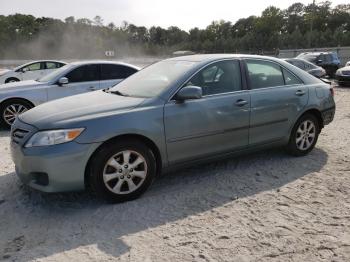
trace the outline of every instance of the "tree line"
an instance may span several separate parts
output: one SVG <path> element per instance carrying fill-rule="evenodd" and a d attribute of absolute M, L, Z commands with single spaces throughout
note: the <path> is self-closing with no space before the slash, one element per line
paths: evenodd
<path fill-rule="evenodd" d="M 0 59 L 6 59 L 63 58 L 97 58 L 103 56 L 105 50 L 115 50 L 117 57 L 142 54 L 147 55 L 168 55 L 177 50 L 189 50 L 201 53 L 223 52 L 230 53 L 242 52 L 247 53 L 277 53 L 281 49 L 289 49 L 323 47 L 350 46 L 350 4 L 342 4 L 332 7 L 331 2 L 327 1 L 321 3 L 305 5 L 301 3 L 295 3 L 283 10 L 273 6 L 267 7 L 260 16 L 251 16 L 240 19 L 234 23 L 227 21 L 214 21 L 204 29 L 192 28 L 187 32 L 175 26 L 164 28 L 155 25 L 149 28 L 124 22 L 121 26 L 117 26 L 113 23 L 105 24 L 101 17 L 97 16 L 92 20 L 84 18 L 67 17 L 64 21 L 46 17 L 35 17 L 31 15 L 17 14 L 5 16 L 0 14 Z"/>

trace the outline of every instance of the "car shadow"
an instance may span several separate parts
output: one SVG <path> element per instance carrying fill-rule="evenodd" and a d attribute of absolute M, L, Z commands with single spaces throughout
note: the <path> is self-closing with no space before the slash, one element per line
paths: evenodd
<path fill-rule="evenodd" d="M 23 260 L 33 260 L 47 257 L 81 247 L 96 246 L 100 252 L 107 254 L 115 258 L 127 253 L 132 248 L 122 239 L 126 236 L 160 226 L 211 210 L 249 196 L 255 195 L 261 192 L 274 190 L 278 192 L 279 188 L 312 173 L 317 172 L 327 163 L 328 156 L 326 152 L 316 147 L 308 156 L 298 158 L 289 156 L 280 150 L 269 150 L 226 160 L 219 161 L 178 171 L 159 177 L 148 191 L 141 198 L 134 201 L 112 205 L 104 202 L 87 193 L 44 194 L 24 187 L 13 173 L 0 176 L 0 254 L 5 258 Z"/>

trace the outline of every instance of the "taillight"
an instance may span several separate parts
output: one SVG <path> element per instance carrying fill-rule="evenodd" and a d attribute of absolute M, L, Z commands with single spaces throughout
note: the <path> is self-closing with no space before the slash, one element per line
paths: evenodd
<path fill-rule="evenodd" d="M 335 82 L 333 80 L 330 86 L 330 92 L 333 97 L 334 97 L 335 93 L 334 87 L 336 86 Z"/>

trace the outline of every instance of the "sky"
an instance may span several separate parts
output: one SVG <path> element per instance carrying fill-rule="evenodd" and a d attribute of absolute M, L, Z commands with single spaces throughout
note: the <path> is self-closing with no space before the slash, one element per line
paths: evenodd
<path fill-rule="evenodd" d="M 0 14 L 5 15 L 18 13 L 27 14 L 31 14 L 37 17 L 43 16 L 63 19 L 69 16 L 73 16 L 77 18 L 87 18 L 92 19 L 97 15 L 101 16 L 105 24 L 112 22 L 119 27 L 124 21 L 140 26 L 150 27 L 154 25 L 166 28 L 170 26 L 176 26 L 187 31 L 195 27 L 204 28 L 213 21 L 221 19 L 235 23 L 238 19 L 247 17 L 251 15 L 260 15 L 265 8 L 271 5 L 277 6 L 282 9 L 286 8 L 295 2 L 301 2 L 308 5 L 312 0 L 253 0 L 241 0 L 237 1 L 233 0 L 177 0 L 173 1 L 161 0 L 0 0 Z M 350 0 L 332 0 L 333 6 L 339 4 L 346 3 Z M 316 2 L 321 2 L 321 0 L 317 0 Z"/>

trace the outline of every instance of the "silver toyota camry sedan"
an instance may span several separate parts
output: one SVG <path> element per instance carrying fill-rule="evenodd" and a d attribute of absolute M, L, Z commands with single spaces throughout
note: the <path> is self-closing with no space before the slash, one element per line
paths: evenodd
<path fill-rule="evenodd" d="M 118 62 L 104 61 L 86 61 L 71 63 L 62 67 L 43 77 L 36 80 L 30 80 L 0 85 L 0 125 L 9 128 L 17 116 L 33 107 L 48 101 L 73 95 L 102 89 L 110 87 L 118 83 L 139 70 L 139 68 L 135 66 Z"/>
<path fill-rule="evenodd" d="M 159 62 L 145 68 L 126 79 L 115 87 L 91 93 L 69 97 L 43 104 L 19 116 L 12 127 L 11 138 L 11 151 L 17 174 L 25 184 L 42 191 L 53 192 L 80 190 L 86 187 L 91 188 L 100 196 L 112 201 L 124 201 L 133 199 L 139 196 L 150 186 L 157 175 L 166 170 L 172 170 L 178 166 L 225 157 L 243 152 L 275 146 L 286 147 L 292 155 L 301 156 L 308 154 L 312 150 L 323 127 L 332 121 L 335 111 L 335 104 L 331 86 L 290 64 L 284 61 L 268 57 L 224 54 L 225 55 L 199 55 L 173 58 Z"/>

